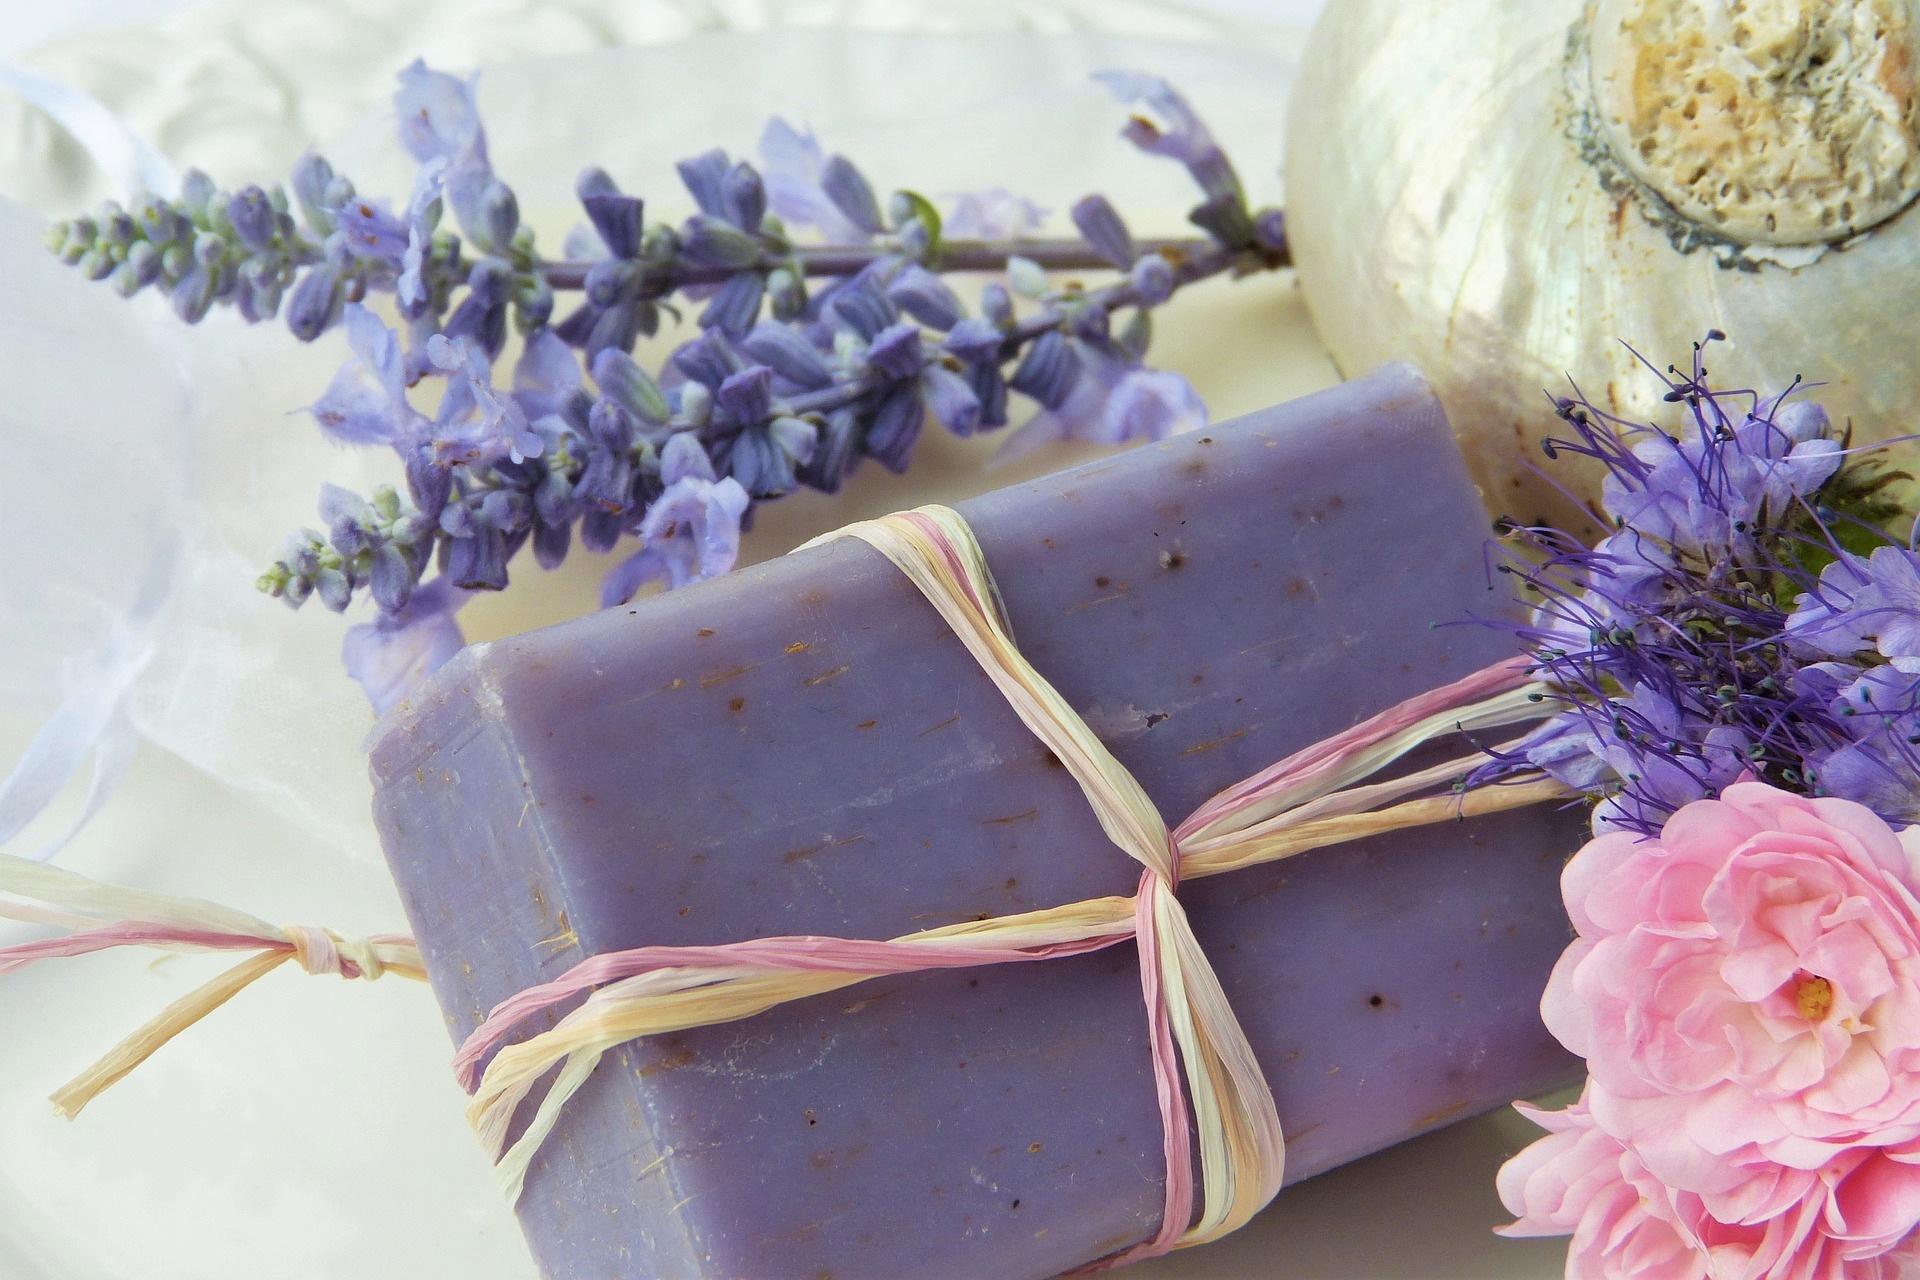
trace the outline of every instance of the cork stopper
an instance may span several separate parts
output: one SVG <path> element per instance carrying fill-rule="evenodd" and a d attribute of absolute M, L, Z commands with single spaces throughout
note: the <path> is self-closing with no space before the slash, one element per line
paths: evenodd
<path fill-rule="evenodd" d="M 1896 214 L 1920 192 L 1920 114 L 1915 95 L 1916 19 L 1912 0 L 1595 0 L 1589 11 L 1590 80 L 1602 132 L 1621 164 L 1681 214 L 1714 234 L 1743 244 L 1814 245 L 1844 240 Z"/>

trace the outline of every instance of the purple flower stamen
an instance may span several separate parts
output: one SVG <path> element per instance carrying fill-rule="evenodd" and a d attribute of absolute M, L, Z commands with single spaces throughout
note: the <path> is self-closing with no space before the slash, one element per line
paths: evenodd
<path fill-rule="evenodd" d="M 1750 773 L 1793 789 L 1860 800 L 1897 823 L 1920 820 L 1920 559 L 1885 528 L 1887 513 L 1873 497 L 1885 480 L 1841 443 L 1818 406 L 1780 396 L 1714 389 L 1708 381 L 1701 344 L 1690 373 L 1668 370 L 1666 400 L 1685 406 L 1687 424 L 1679 434 L 1620 420 L 1576 393 L 1555 403 L 1571 434 L 1548 441 L 1546 453 L 1591 457 L 1607 468 L 1597 520 L 1613 532 L 1590 549 L 1556 529 L 1520 528 L 1508 533 L 1506 571 L 1517 575 L 1535 604 L 1532 620 L 1516 629 L 1536 659 L 1542 696 L 1566 709 L 1477 776 L 1488 782 L 1527 768 L 1541 769 L 1603 798 L 1597 823 L 1652 834 L 1676 808 Z"/>

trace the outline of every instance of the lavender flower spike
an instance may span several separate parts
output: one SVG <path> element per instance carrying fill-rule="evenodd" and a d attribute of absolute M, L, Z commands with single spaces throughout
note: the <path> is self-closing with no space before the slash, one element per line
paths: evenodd
<path fill-rule="evenodd" d="M 419 166 L 406 200 L 364 193 L 317 154 L 296 163 L 290 185 L 221 190 L 205 174 L 188 174 L 179 199 L 109 206 L 50 228 L 48 247 L 66 263 L 128 295 L 153 287 L 190 323 L 225 304 L 251 323 L 281 313 L 295 336 L 310 341 L 344 319 L 353 356 L 308 410 L 334 442 L 392 448 L 405 486 L 323 496 L 326 533 L 301 529 L 256 584 L 294 608 L 313 597 L 337 611 L 370 594 L 381 620 L 355 631 L 347 656 L 377 704 L 397 697 L 395 672 L 454 636 L 450 608 L 421 581 L 436 566 L 449 591 L 504 589 L 521 548 L 552 569 L 576 546 L 598 553 L 637 533 L 644 545 L 607 580 L 607 600 L 623 600 L 648 581 L 680 586 L 731 567 L 750 506 L 807 486 L 831 493 L 865 458 L 902 471 L 929 426 L 960 436 L 1007 426 L 1012 393 L 1031 396 L 1045 412 L 1015 440 L 1015 451 L 1058 436 L 1119 444 L 1204 424 L 1206 411 L 1183 378 L 1143 367 L 1152 309 L 1189 284 L 1286 265 L 1278 239 L 1257 234 L 1279 211 L 1249 212 L 1224 155 L 1183 99 L 1154 78 L 1116 73 L 1107 84 L 1159 117 L 1135 119 L 1126 136 L 1190 166 L 1210 194 L 1188 217 L 1210 235 L 1141 248 L 1107 199 L 1091 195 L 1074 208 L 1083 239 L 1036 238 L 1026 259 L 1009 252 L 1046 211 L 999 188 L 958 196 L 947 219 L 922 195 L 900 189 L 884 202 L 850 159 L 828 153 L 809 132 L 775 119 L 761 138 L 761 169 L 711 149 L 678 165 L 700 212 L 676 226 L 644 221 L 642 201 L 590 166 L 575 185 L 587 219 L 558 259 L 543 255 L 511 189 L 493 173 L 473 80 L 415 62 L 399 74 L 393 100 L 400 140 Z M 658 382 L 629 353 L 686 302 L 702 302 L 702 337 L 679 347 Z M 1008 279 L 987 284 L 974 319 L 941 273 L 1004 267 Z M 526 339 L 509 388 L 495 385 L 496 365 L 516 330 Z M 1105 263 L 1120 275 L 1090 288 L 1068 274 Z M 809 225 L 838 244 L 795 244 L 787 230 Z M 385 293 L 401 322 L 389 329 L 372 298 Z M 560 292 L 580 300 L 555 320 Z"/>

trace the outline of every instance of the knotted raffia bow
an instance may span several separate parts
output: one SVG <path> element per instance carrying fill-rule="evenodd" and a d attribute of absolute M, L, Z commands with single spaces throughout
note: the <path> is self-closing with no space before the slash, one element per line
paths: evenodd
<path fill-rule="evenodd" d="M 106 885 L 66 870 L 18 858 L 0 857 L 0 917 L 66 928 L 66 935 L 0 948 L 0 976 L 43 960 L 83 955 L 124 946 L 143 946 L 176 951 L 246 951 L 254 954 L 168 1006 L 52 1096 L 57 1111 L 70 1118 L 177 1035 L 290 959 L 310 974 L 373 981 L 389 973 L 419 981 L 427 980 L 417 946 L 403 934 L 361 938 L 306 926 L 279 927 L 219 904 Z"/>

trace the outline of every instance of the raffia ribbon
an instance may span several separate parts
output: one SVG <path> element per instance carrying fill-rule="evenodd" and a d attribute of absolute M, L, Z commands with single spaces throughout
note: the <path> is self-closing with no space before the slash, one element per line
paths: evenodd
<path fill-rule="evenodd" d="M 634 1039 L 752 1016 L 771 1007 L 888 974 L 1054 958 L 1137 940 L 1167 1167 L 1163 1225 L 1154 1237 L 1097 1265 L 1110 1266 L 1218 1238 L 1241 1226 L 1271 1199 L 1284 1177 L 1284 1141 L 1270 1090 L 1175 893 L 1182 876 L 1212 875 L 1387 831 L 1526 805 L 1568 794 L 1551 780 L 1401 801 L 1401 797 L 1445 783 L 1487 758 L 1481 752 L 1387 782 L 1350 786 L 1433 737 L 1540 718 L 1543 709 L 1527 695 L 1527 664 L 1509 660 L 1409 702 L 1295 755 L 1214 797 L 1171 833 L 1137 781 L 1018 650 L 978 543 L 957 512 L 936 505 L 846 527 L 824 538 L 858 537 L 886 555 L 930 601 L 1024 722 L 1076 779 L 1110 841 L 1143 867 L 1138 893 L 919 932 L 884 941 L 784 936 L 708 947 L 649 947 L 589 958 L 554 982 L 529 989 L 497 1006 L 456 1055 L 456 1073 L 475 1097 L 468 1113 L 516 1200 L 533 1157 L 605 1053 Z M 522 1020 L 590 992 L 551 1029 L 501 1049 Z M 509 1145 L 514 1117 L 541 1078 L 560 1067 L 527 1128 Z M 1190 1151 L 1198 1137 L 1202 1211 L 1194 1218 Z"/>
<path fill-rule="evenodd" d="M 1284 1141 L 1270 1089 L 1175 895 L 1181 879 L 1219 874 L 1386 832 L 1518 808 L 1573 794 L 1545 777 L 1451 794 L 1431 794 L 1492 757 L 1479 751 L 1383 782 L 1363 781 L 1435 737 L 1529 722 L 1550 713 L 1528 690 L 1528 663 L 1513 658 L 1406 701 L 1218 793 L 1171 832 L 1138 783 L 1016 647 L 980 547 L 958 513 L 935 505 L 847 527 L 816 541 L 855 536 L 885 554 L 931 602 L 1029 728 L 1071 772 L 1112 843 L 1143 867 L 1137 892 L 876 940 L 778 936 L 707 947 L 648 947 L 596 956 L 499 1004 L 455 1054 L 455 1075 L 474 1097 L 469 1112 L 511 1198 L 519 1198 L 531 1159 L 606 1052 L 643 1037 L 746 1018 L 780 1005 L 890 974 L 1044 960 L 1137 941 L 1167 1170 L 1162 1226 L 1152 1239 L 1092 1264 L 1101 1269 L 1221 1237 L 1247 1222 L 1278 1190 L 1284 1173 Z M 64 927 L 68 935 L 0 948 L 0 976 L 36 961 L 126 946 L 255 953 L 161 1012 L 53 1097 L 69 1117 L 184 1029 L 290 959 L 310 973 L 373 980 L 388 972 L 424 981 L 418 947 L 399 934 L 357 939 L 325 930 L 277 926 L 211 903 L 113 887 L 37 863 L 0 856 L 0 917 Z M 586 996 L 548 1031 L 506 1045 L 526 1017 Z M 541 1079 L 560 1067 L 524 1132 L 509 1144 L 514 1117 Z M 1198 1140 L 1202 1211 L 1194 1216 L 1191 1150 Z"/>
<path fill-rule="evenodd" d="M 130 945 L 177 951 L 246 951 L 252 955 L 168 1006 L 51 1097 L 57 1110 L 69 1119 L 172 1039 L 290 959 L 311 975 L 373 981 L 389 973 L 419 981 L 427 980 L 417 945 L 403 934 L 362 938 L 305 926 L 280 927 L 216 903 L 106 885 L 66 870 L 14 857 L 0 857 L 0 917 L 66 928 L 63 936 L 0 948 L 0 976 L 43 960 L 83 955 Z"/>

